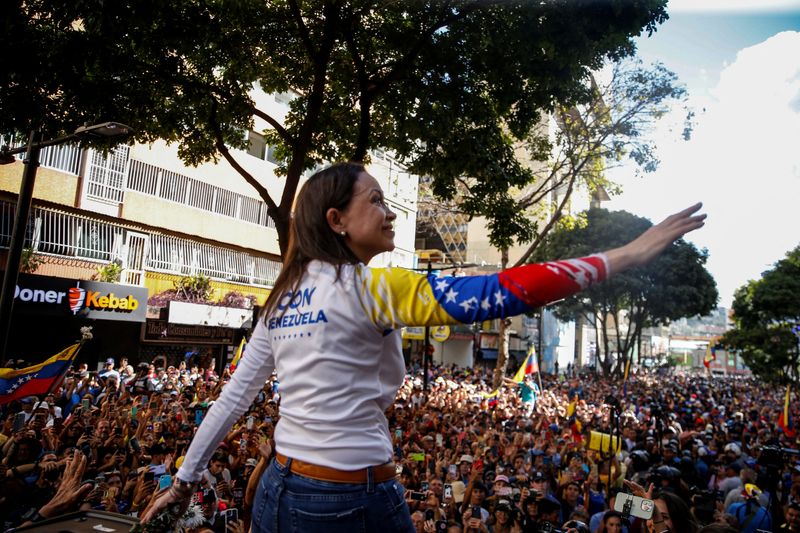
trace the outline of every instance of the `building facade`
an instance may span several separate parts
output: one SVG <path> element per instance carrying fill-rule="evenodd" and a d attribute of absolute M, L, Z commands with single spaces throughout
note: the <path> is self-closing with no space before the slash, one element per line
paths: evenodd
<path fill-rule="evenodd" d="M 189 168 L 179 158 L 177 146 L 155 141 L 152 145 L 120 145 L 108 153 L 67 144 L 42 149 L 30 216 L 28 220 L 21 271 L 59 287 L 65 279 L 74 290 L 114 272 L 119 277 L 107 291 L 120 295 L 135 291 L 139 311 L 136 320 L 120 320 L 120 312 L 103 316 L 91 315 L 83 308 L 73 312 L 68 306 L 59 313 L 44 314 L 20 303 L 17 295 L 7 356 L 24 353 L 29 359 L 54 353 L 77 338 L 80 326 L 91 325 L 95 328 L 94 340 L 83 349 L 88 358 L 121 357 L 149 359 L 158 354 L 178 359 L 190 352 L 224 361 L 252 323 L 254 311 L 266 298 L 282 266 L 275 223 L 268 217 L 266 203 L 225 160 Z M 377 257 L 373 265 L 413 266 L 417 183 L 395 160 L 376 150 L 369 168 L 384 188 L 388 205 L 396 212 L 396 251 Z M 248 149 L 231 151 L 239 164 L 266 188 L 273 198 L 280 198 L 284 181 L 275 175 L 276 159 L 260 132 L 268 126 L 256 119 L 254 131 L 248 132 Z M 0 252 L 3 266 L 14 221 L 23 168 L 22 159 L 0 167 Z M 183 286 L 185 280 L 205 279 L 213 304 L 202 310 L 174 310 L 156 296 Z M 258 107 L 283 120 L 292 96 L 288 94 L 269 95 L 253 91 Z M 211 307 L 231 309 L 224 314 Z M 45 336 L 36 333 L 45 330 L 53 334 Z"/>

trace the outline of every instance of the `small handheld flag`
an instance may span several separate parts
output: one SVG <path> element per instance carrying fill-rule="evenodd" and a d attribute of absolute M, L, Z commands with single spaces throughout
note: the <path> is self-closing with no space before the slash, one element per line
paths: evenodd
<path fill-rule="evenodd" d="M 529 375 L 540 372 L 534 346 L 532 343 L 529 348 L 528 353 L 525 359 L 515 375 L 512 379 L 517 383 L 521 383 Z"/>
<path fill-rule="evenodd" d="M 234 357 L 231 362 L 230 367 L 230 373 L 233 373 L 237 367 L 243 355 L 246 346 L 246 342 L 243 337 Z"/>
<path fill-rule="evenodd" d="M 787 437 L 791 438 L 795 438 L 796 434 L 796 430 L 794 426 L 789 408 L 791 385 L 787 385 L 783 412 L 782 412 L 778 421 L 779 426 Z"/>

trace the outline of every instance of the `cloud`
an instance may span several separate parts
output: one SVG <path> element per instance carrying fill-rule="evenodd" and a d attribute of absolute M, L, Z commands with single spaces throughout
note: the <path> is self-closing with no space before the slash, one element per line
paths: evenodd
<path fill-rule="evenodd" d="M 692 12 L 727 12 L 756 11 L 762 12 L 767 11 L 777 11 L 789 9 L 797 7 L 797 0 L 669 0 L 668 5 L 669 13 Z"/>
<path fill-rule="evenodd" d="M 690 240 L 710 251 L 708 267 L 717 280 L 721 296 L 721 305 L 729 306 L 735 289 L 750 279 L 756 278 L 789 250 L 800 244 L 800 117 L 800 32 L 782 32 L 757 45 L 740 50 L 732 63 L 723 69 L 715 87 L 693 101 L 693 107 L 698 110 L 697 125 L 690 141 L 680 142 L 663 127 L 659 127 L 659 153 L 663 163 L 656 173 L 639 181 L 617 176 L 623 182 L 624 194 L 608 206 L 613 209 L 627 209 L 657 219 L 698 199 L 704 201 L 709 218 L 706 227 L 691 236 Z"/>

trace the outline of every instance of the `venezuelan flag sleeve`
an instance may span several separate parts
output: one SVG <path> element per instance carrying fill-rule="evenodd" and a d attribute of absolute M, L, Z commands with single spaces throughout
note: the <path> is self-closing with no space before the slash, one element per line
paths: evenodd
<path fill-rule="evenodd" d="M 490 275 L 457 277 L 441 277 L 429 276 L 397 268 L 372 269 L 360 265 L 356 278 L 364 311 L 379 328 L 394 329 L 399 327 L 471 323 L 501 317 L 517 315 L 566 297 L 605 279 L 608 274 L 607 259 L 602 253 L 588 257 L 521 266 Z"/>

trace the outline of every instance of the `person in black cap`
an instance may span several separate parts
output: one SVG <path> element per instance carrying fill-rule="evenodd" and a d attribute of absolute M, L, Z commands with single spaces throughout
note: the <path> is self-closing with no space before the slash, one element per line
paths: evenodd
<path fill-rule="evenodd" d="M 561 503 L 554 497 L 550 495 L 538 500 L 539 523 L 540 527 L 544 524 L 550 524 L 553 528 L 557 528 L 562 523 L 561 518 Z"/>
<path fill-rule="evenodd" d="M 532 474 L 530 482 L 531 490 L 534 491 L 534 495 L 537 499 L 545 496 L 550 493 L 549 487 L 549 483 L 547 477 L 542 471 L 537 471 Z"/>
<path fill-rule="evenodd" d="M 538 533 L 538 499 L 532 495 L 525 498 L 521 503 L 521 513 L 520 522 L 522 533 Z"/>
<path fill-rule="evenodd" d="M 493 533 L 510 533 L 513 531 L 517 531 L 520 526 L 515 508 L 509 500 L 503 499 L 498 500 L 493 513 Z"/>
<path fill-rule="evenodd" d="M 219 512 L 219 504 L 217 494 L 213 488 L 205 488 L 198 492 L 198 499 L 203 511 L 205 521 L 201 529 L 206 528 L 210 529 L 215 533 L 226 533 L 226 528 L 225 521 Z"/>

